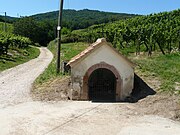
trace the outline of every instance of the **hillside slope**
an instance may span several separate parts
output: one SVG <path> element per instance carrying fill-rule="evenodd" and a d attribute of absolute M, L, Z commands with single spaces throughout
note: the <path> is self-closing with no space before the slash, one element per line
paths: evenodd
<path fill-rule="evenodd" d="M 79 29 L 86 28 L 89 26 L 96 24 L 106 23 L 122 19 L 130 18 L 135 16 L 137 15 L 132 14 L 118 13 L 104 12 L 96 10 L 90 10 L 86 9 L 82 10 L 74 10 L 68 9 L 63 11 L 63 26 L 74 30 L 75 29 Z M 36 20 L 40 21 L 49 20 L 58 22 L 57 21 L 59 11 L 54 11 L 52 12 L 44 13 L 31 16 L 32 17 Z"/>
<path fill-rule="evenodd" d="M 137 17 L 124 20 L 117 21 L 112 23 L 95 25 L 83 30 L 76 30 L 71 33 L 71 35 L 66 35 L 66 41 L 84 41 L 93 42 L 98 39 L 97 38 L 101 37 L 105 37 L 108 41 L 112 43 L 114 48 L 115 48 L 122 52 L 125 51 L 129 50 L 132 52 L 140 53 L 142 51 L 148 52 L 149 55 L 151 55 L 153 51 L 159 51 L 163 53 L 163 54 L 170 53 L 174 51 L 180 50 L 180 9 L 169 12 L 164 12 L 155 14 L 151 14 L 146 16 L 139 16 Z M 67 39 L 68 37 L 70 40 Z"/>

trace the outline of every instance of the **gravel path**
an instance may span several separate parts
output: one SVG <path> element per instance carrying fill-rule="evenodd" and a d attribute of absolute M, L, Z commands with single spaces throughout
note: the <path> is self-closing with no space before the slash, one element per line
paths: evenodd
<path fill-rule="evenodd" d="M 24 102 L 31 101 L 31 99 L 29 95 L 30 93 L 31 86 L 33 82 L 45 69 L 51 61 L 53 57 L 52 53 L 46 48 L 42 48 L 44 47 L 40 48 L 40 52 L 41 52 L 39 57 L 28 62 L 13 68 L 0 73 L 0 108 L 5 107 L 9 105 L 13 105 Z"/>
<path fill-rule="evenodd" d="M 157 116 L 151 115 L 143 115 L 138 112 L 138 108 L 135 104 L 123 103 L 93 103 L 85 101 L 81 102 L 75 101 L 61 101 L 59 102 L 27 102 L 13 106 L 8 107 L 0 110 L 0 135 L 180 135 L 180 123 L 173 121 L 169 119 Z"/>

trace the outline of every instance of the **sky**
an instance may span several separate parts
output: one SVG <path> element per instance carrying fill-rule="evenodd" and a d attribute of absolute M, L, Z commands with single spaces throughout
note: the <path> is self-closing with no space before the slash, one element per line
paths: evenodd
<path fill-rule="evenodd" d="M 112 12 L 123 13 L 129 13 L 136 14 L 147 15 L 151 13 L 157 13 L 165 11 L 171 11 L 176 9 L 180 9 L 180 0 L 64 0 L 64 9 L 74 9 L 78 10 L 85 9 L 92 9 L 96 10 Z M 28 16 L 40 13 L 43 13 L 58 10 L 59 6 L 60 0 L 0 0 L 0 15 L 3 15 L 6 11 L 8 16 L 18 17 L 21 16 Z"/>

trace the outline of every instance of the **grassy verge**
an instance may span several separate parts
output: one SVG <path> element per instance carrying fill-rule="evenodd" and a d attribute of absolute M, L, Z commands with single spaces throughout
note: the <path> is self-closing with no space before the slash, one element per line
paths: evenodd
<path fill-rule="evenodd" d="M 180 95 L 180 53 L 171 53 L 173 54 L 161 55 L 155 55 L 151 57 L 148 57 L 144 56 L 140 58 L 133 58 L 133 60 L 138 66 L 137 65 L 138 70 L 148 77 L 151 76 L 157 77 L 160 79 L 161 83 L 160 90 L 172 93 L 179 93 Z"/>
<path fill-rule="evenodd" d="M 56 41 L 52 41 L 48 46 L 48 48 L 54 55 L 54 57 L 52 61 L 48 67 L 43 74 L 42 74 L 36 79 L 35 84 L 36 85 L 46 83 L 47 81 L 55 79 L 60 78 L 64 75 L 61 74 L 57 75 L 56 72 L 56 66 L 57 50 L 57 43 Z M 78 54 L 82 51 L 88 46 L 86 45 L 88 44 L 84 43 L 78 42 L 80 43 L 70 43 L 62 44 L 61 56 L 61 60 L 66 61 L 68 61 L 73 57 Z"/>
<path fill-rule="evenodd" d="M 38 49 L 34 47 L 27 47 L 29 48 L 21 49 L 10 49 L 8 55 L 4 55 L 0 56 L 0 71 L 2 71 L 13 67 L 26 62 L 37 57 L 38 57 L 38 56 L 40 53 L 39 49 Z"/>
<path fill-rule="evenodd" d="M 13 25 L 9 23 L 6 23 L 6 27 L 8 28 L 6 28 L 8 33 L 12 33 L 13 31 Z M 5 23 L 4 22 L 0 22 L 0 31 L 4 31 L 4 29 Z"/>
<path fill-rule="evenodd" d="M 39 76 L 36 80 L 33 85 L 33 89 L 31 91 L 32 98 L 35 100 L 46 101 L 53 101 L 66 100 L 68 99 L 67 95 L 69 88 L 69 75 L 57 74 L 56 73 L 56 68 L 57 50 L 57 43 L 56 41 L 52 41 L 48 46 L 48 48 L 54 55 L 54 57 L 52 61 L 48 67 L 44 72 L 44 73 Z M 66 44 L 62 44 L 61 55 L 61 61 L 68 61 L 74 56 L 78 54 L 82 51 L 87 47 L 87 44 L 85 43 L 68 43 Z"/>

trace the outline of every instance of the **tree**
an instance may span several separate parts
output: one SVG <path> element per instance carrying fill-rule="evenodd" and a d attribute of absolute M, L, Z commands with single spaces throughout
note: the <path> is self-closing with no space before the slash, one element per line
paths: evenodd
<path fill-rule="evenodd" d="M 38 35 L 40 31 L 39 30 L 37 22 L 30 17 L 26 17 L 22 18 L 18 20 L 14 23 L 14 34 L 19 35 L 26 37 L 28 37 L 34 42 L 38 42 L 39 37 Z"/>
<path fill-rule="evenodd" d="M 30 38 L 33 42 L 38 43 L 43 46 L 47 46 L 47 45 L 51 40 L 55 39 L 56 28 L 54 28 L 54 23 L 51 21 L 44 21 L 38 22 L 33 19 L 34 18 L 29 17 L 25 17 L 20 19 L 14 23 L 14 34 L 20 35 L 23 36 Z"/>

